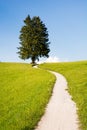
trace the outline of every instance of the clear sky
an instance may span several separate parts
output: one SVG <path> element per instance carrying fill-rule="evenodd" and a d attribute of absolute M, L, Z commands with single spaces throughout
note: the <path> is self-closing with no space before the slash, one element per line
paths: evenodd
<path fill-rule="evenodd" d="M 41 19 L 45 24 L 48 29 L 49 35 L 49 41 L 51 42 L 50 47 L 51 50 L 50 55 L 52 57 L 57 57 L 62 61 L 68 60 L 69 61 L 83 60 L 87 60 L 87 0 L 0 0 L 0 61 L 4 61 L 19 62 L 23 61 L 18 58 L 17 50 L 18 52 L 17 47 L 19 47 L 19 38 L 21 27 L 24 25 L 23 20 L 27 17 L 28 13 L 31 17 L 35 16 L 39 16 Z"/>

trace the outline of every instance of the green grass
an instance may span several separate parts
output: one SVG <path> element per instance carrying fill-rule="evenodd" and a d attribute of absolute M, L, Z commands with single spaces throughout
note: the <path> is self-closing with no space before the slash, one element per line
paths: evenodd
<path fill-rule="evenodd" d="M 64 75 L 66 78 L 68 82 L 68 87 L 69 85 L 68 90 L 71 95 L 72 95 L 72 99 L 76 102 L 78 109 L 78 113 L 81 126 L 82 130 L 87 130 L 87 61 L 81 61 L 83 62 L 79 62 L 63 63 L 54 63 L 44 64 L 40 65 L 41 68 L 45 68 L 46 69 L 55 71 L 60 73 Z"/>
<path fill-rule="evenodd" d="M 33 130 L 37 123 L 40 119 L 44 112 L 46 105 L 47 104 L 52 92 L 53 85 L 55 80 L 55 77 L 51 74 L 48 72 L 44 70 L 32 68 L 29 64 L 8 63 L 0 63 L 0 130 Z"/>

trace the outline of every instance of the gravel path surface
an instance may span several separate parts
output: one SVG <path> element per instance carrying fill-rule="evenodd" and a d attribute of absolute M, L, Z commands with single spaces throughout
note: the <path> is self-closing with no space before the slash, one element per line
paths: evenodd
<path fill-rule="evenodd" d="M 56 77 L 56 82 L 54 87 L 52 96 L 47 106 L 45 113 L 38 124 L 38 125 L 35 130 L 78 130 L 78 117 L 76 113 L 76 107 L 75 103 L 71 100 L 71 96 L 69 94 L 66 89 L 67 89 L 67 82 L 65 78 L 61 75 L 55 72 L 50 72 L 53 73 Z"/>

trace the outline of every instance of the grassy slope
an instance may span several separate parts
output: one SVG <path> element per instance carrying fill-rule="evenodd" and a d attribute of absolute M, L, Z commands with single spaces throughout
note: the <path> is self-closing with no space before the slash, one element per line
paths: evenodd
<path fill-rule="evenodd" d="M 55 80 L 55 77 L 51 74 L 43 70 L 31 68 L 31 66 L 27 64 L 9 63 L 0 63 L 0 130 L 33 130 L 34 128 L 34 127 L 40 119 L 40 118 L 44 112 L 44 109 L 51 95 L 53 84 Z"/>
<path fill-rule="evenodd" d="M 74 101 L 76 102 L 77 106 L 79 109 L 78 108 L 78 113 L 81 124 L 82 130 L 87 130 L 87 61 L 82 61 L 84 62 L 76 62 L 66 63 L 62 63 L 46 64 L 42 64 L 40 67 L 51 70 L 58 72 L 62 74 L 67 78 L 69 85 L 68 84 L 69 88 L 69 91 L 72 96 Z"/>

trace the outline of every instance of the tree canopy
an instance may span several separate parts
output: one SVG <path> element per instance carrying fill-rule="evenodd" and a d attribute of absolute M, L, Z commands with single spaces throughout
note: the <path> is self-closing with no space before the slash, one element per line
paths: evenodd
<path fill-rule="evenodd" d="M 48 53 L 50 52 L 49 45 L 48 33 L 47 29 L 45 25 L 41 20 L 40 17 L 35 16 L 32 18 L 28 15 L 24 21 L 24 25 L 25 24 L 21 29 L 19 39 L 20 37 L 20 47 L 18 47 L 19 51 L 18 52 L 20 58 L 26 60 L 24 59 L 29 59 L 29 57 L 32 61 L 32 65 L 33 63 L 34 65 L 36 60 L 39 60 L 40 57 L 49 57 Z"/>

